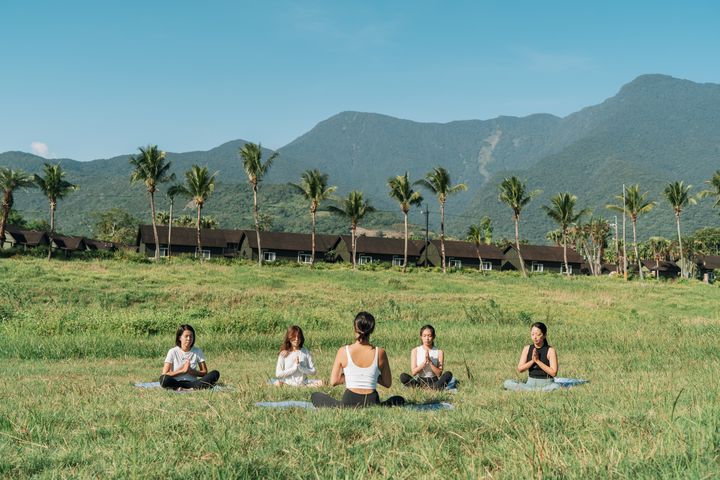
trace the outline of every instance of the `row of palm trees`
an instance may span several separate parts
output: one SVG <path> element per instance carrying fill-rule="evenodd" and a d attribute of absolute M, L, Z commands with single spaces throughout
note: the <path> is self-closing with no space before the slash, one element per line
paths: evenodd
<path fill-rule="evenodd" d="M 449 173 L 444 167 L 436 167 L 419 180 L 411 182 L 408 172 L 388 179 L 389 196 L 397 201 L 404 218 L 404 253 L 403 270 L 406 270 L 408 253 L 408 215 L 410 207 L 422 204 L 423 195 L 412 188 L 418 185 L 437 197 L 440 208 L 440 235 L 442 270 L 446 273 L 445 236 L 445 205 L 448 197 L 466 189 L 466 184 L 453 184 Z M 54 220 L 58 200 L 78 187 L 64 180 L 65 173 L 59 165 L 45 163 L 44 176 L 30 175 L 18 170 L 0 168 L 0 188 L 3 192 L 0 242 L 4 242 L 6 223 L 13 200 L 13 191 L 23 187 L 40 187 L 50 203 L 51 237 L 54 233 Z M 155 195 L 161 183 L 175 182 L 175 174 L 170 173 L 171 162 L 166 159 L 166 154 L 155 145 L 138 148 L 139 153 L 128 159 L 133 168 L 130 178 L 131 183 L 144 183 L 149 197 L 156 258 L 160 256 Z M 216 173 L 210 174 L 207 167 L 193 166 L 185 174 L 184 183 L 170 185 L 166 192 L 170 200 L 168 239 L 170 245 L 174 199 L 178 196 L 188 197 L 191 207 L 197 209 L 196 224 L 198 251 L 202 249 L 200 230 L 204 226 L 201 210 L 214 190 Z M 258 188 L 278 154 L 274 153 L 263 160 L 262 144 L 246 143 L 239 150 L 243 168 L 253 192 L 253 214 L 258 247 L 258 262 L 262 266 L 263 258 L 260 233 L 260 216 L 258 208 Z M 328 185 L 328 175 L 315 169 L 304 171 L 298 184 L 290 184 L 308 203 L 312 222 L 312 241 L 311 264 L 314 263 L 316 247 L 316 217 L 322 203 L 332 199 L 337 187 Z M 539 190 L 529 190 L 526 183 L 516 176 L 503 179 L 499 186 L 499 200 L 510 208 L 515 228 L 515 242 L 523 275 L 527 276 L 521 250 L 519 226 L 523 209 L 539 194 Z M 720 205 L 720 169 L 708 182 L 712 188 L 694 196 L 690 195 L 691 186 L 680 181 L 669 183 L 662 192 L 675 213 L 683 276 L 685 272 L 680 224 L 682 211 L 689 205 L 697 204 L 697 198 L 716 196 L 715 206 Z M 568 232 L 581 218 L 589 213 L 588 209 L 576 210 L 577 197 L 567 191 L 551 197 L 549 205 L 541 206 L 548 216 L 558 224 L 566 272 L 569 274 L 567 254 Z M 637 224 L 639 216 L 652 210 L 657 202 L 648 200 L 648 192 L 642 192 L 638 184 L 623 188 L 623 195 L 615 196 L 619 202 L 606 207 L 630 217 L 633 230 L 633 245 L 641 278 L 642 274 L 637 241 Z M 360 190 L 353 190 L 336 205 L 327 206 L 325 210 L 350 220 L 353 264 L 355 268 L 357 227 L 367 214 L 375 210 Z M 479 245 L 491 242 L 492 230 L 489 218 L 484 216 L 479 225 L 470 225 L 466 238 L 475 244 L 481 264 Z M 596 247 L 607 237 L 608 225 L 591 218 L 587 230 L 588 236 Z"/>
<path fill-rule="evenodd" d="M 6 226 L 10 211 L 14 203 L 14 191 L 21 188 L 40 188 L 44 196 L 48 199 L 50 208 L 50 243 L 52 244 L 55 234 L 55 218 L 58 202 L 68 194 L 79 187 L 65 180 L 65 173 L 59 164 L 44 163 L 43 175 L 31 175 L 19 170 L 15 170 L 8 168 L 0 167 L 0 188 L 3 192 L 2 203 L 2 216 L 0 220 L 0 247 L 4 244 L 6 237 Z M 48 249 L 48 261 L 52 255 L 52 249 Z"/>

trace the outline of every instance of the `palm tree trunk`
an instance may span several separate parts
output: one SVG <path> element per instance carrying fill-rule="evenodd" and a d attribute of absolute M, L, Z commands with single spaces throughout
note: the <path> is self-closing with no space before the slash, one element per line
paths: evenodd
<path fill-rule="evenodd" d="M 442 269 L 443 273 L 446 273 L 446 258 L 445 254 L 444 235 L 444 202 L 440 202 L 441 212 L 441 247 Z"/>
<path fill-rule="evenodd" d="M 169 213 L 168 232 L 168 249 L 167 254 L 168 260 L 171 256 L 171 240 L 172 225 L 173 217 L 172 219 L 173 212 L 173 208 L 174 200 L 175 199 L 171 198 Z"/>
<path fill-rule="evenodd" d="M 683 251 L 682 244 L 680 226 L 680 212 L 676 212 L 676 222 L 678 238 L 680 252 L 681 272 L 681 277 L 685 278 L 687 277 Z"/>
<path fill-rule="evenodd" d="M 263 256 L 261 247 L 261 243 L 259 231 L 259 220 L 257 206 L 257 184 L 253 184 L 253 198 L 254 206 L 253 210 L 254 214 L 255 228 L 257 240 L 258 248 L 258 261 L 260 266 L 262 266 L 263 260 Z"/>
<path fill-rule="evenodd" d="M 312 225 L 311 248 L 311 268 L 314 264 L 315 259 L 316 241 L 316 211 L 311 209 Z"/>
<path fill-rule="evenodd" d="M 351 244 L 352 254 L 353 270 L 357 269 L 356 268 L 356 226 L 354 223 L 351 227 Z"/>
<path fill-rule="evenodd" d="M 154 192 L 149 191 L 151 211 L 151 218 L 153 230 L 155 245 L 155 259 L 159 260 L 160 256 L 159 247 L 159 240 L 156 223 L 155 213 Z"/>
<path fill-rule="evenodd" d="M 527 279 L 527 274 L 520 248 L 519 239 L 519 215 L 514 216 L 515 224 L 515 230 L 516 246 L 523 276 Z"/>
<path fill-rule="evenodd" d="M 566 276 L 570 276 L 568 261 L 567 256 L 567 245 L 566 230 L 564 227 L 562 233 L 563 249 L 564 263 L 566 271 Z"/>
<path fill-rule="evenodd" d="M 403 211 L 404 215 L 404 253 L 403 272 L 406 272 L 407 263 L 408 255 L 408 211 Z"/>
<path fill-rule="evenodd" d="M 50 203 L 50 239 L 49 237 L 50 247 L 48 253 L 47 260 L 49 261 L 52 256 L 52 245 L 55 234 L 55 215 L 56 203 L 52 201 Z"/>
<path fill-rule="evenodd" d="M 5 191 L 3 197 L 2 210 L 2 218 L 0 222 L 0 249 L 2 248 L 5 242 L 6 236 L 6 225 L 9 214 L 11 200 L 10 199 L 11 192 Z"/>
<path fill-rule="evenodd" d="M 201 205 L 197 204 L 197 209 L 196 234 L 197 243 L 198 255 L 202 264 L 203 260 L 204 262 L 204 258 L 202 253 L 201 236 L 201 231 L 200 227 L 201 223 Z"/>
<path fill-rule="evenodd" d="M 482 260 L 478 242 L 476 242 L 475 245 L 476 249 L 476 253 L 478 257 L 479 262 L 479 266 L 478 268 L 481 273 L 483 273 L 483 262 Z"/>
<path fill-rule="evenodd" d="M 633 229 L 633 235 L 634 251 L 638 263 L 640 280 L 641 279 L 642 281 L 644 278 L 642 270 L 642 264 L 639 255 L 637 242 L 636 235 L 636 223 L 637 219 L 633 217 L 632 221 Z"/>

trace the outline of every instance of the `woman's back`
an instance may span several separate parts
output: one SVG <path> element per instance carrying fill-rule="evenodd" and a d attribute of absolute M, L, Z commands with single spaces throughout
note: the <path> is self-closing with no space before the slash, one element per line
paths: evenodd
<path fill-rule="evenodd" d="M 372 391 L 377 388 L 378 378 L 381 372 L 379 366 L 379 348 L 368 345 L 363 345 L 353 344 L 344 347 L 346 359 L 343 368 L 345 379 L 346 387 L 352 390 L 365 391 Z"/>

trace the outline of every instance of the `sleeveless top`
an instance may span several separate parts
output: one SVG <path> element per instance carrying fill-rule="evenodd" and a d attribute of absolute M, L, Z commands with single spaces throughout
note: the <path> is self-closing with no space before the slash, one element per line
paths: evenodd
<path fill-rule="evenodd" d="M 538 353 L 539 360 L 546 365 L 550 365 L 548 358 L 549 344 L 545 341 L 542 347 L 538 349 L 532 344 L 529 346 L 526 361 L 530 361 L 532 358 L 532 354 L 535 349 Z M 533 378 L 542 379 L 552 378 L 535 363 L 529 368 L 529 377 Z"/>
<path fill-rule="evenodd" d="M 378 366 L 378 354 L 379 348 L 375 346 L 375 356 L 372 364 L 368 367 L 363 368 L 355 365 L 350 354 L 349 348 L 346 344 L 347 365 L 344 369 L 345 380 L 346 388 L 375 390 L 377 386 L 377 382 L 381 372 Z"/>
<path fill-rule="evenodd" d="M 416 365 L 417 367 L 421 366 L 425 364 L 425 357 L 426 357 L 424 348 L 421 346 L 416 348 Z M 430 359 L 432 363 L 436 368 L 439 364 L 439 356 L 440 350 L 434 347 L 429 350 Z M 433 378 L 437 376 L 435 374 L 432 370 L 429 365 L 425 365 L 422 371 L 417 374 L 422 378 Z"/>

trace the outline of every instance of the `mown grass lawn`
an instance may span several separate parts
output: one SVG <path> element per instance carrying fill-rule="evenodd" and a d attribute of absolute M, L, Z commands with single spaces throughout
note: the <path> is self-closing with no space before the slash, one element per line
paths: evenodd
<path fill-rule="evenodd" d="M 536 276 L 525 279 L 513 274 L 441 274 L 436 272 L 352 271 L 341 268 L 306 269 L 177 261 L 154 265 L 113 260 L 68 262 L 13 258 L 0 260 L 0 357 L 4 360 L 0 396 L 0 475 L 8 477 L 71 478 L 245 478 L 529 478 L 548 477 L 717 478 L 720 474 L 720 354 L 720 288 L 693 282 L 630 282 L 607 278 Z M 402 409 L 353 411 L 268 410 L 254 407 L 254 402 L 285 399 L 307 400 L 311 390 L 277 389 L 264 383 L 273 373 L 279 343 L 288 324 L 301 324 L 322 376 L 327 379 L 336 348 L 352 340 L 352 317 L 360 309 L 371 311 L 379 321 L 373 341 L 388 350 L 395 384 L 380 395 L 401 394 L 416 401 L 440 399 L 454 403 L 453 411 L 417 412 Z M 192 323 L 211 369 L 217 368 L 231 391 L 182 394 L 133 388 L 133 382 L 156 380 L 179 323 Z M 547 323 L 550 343 L 559 350 L 560 376 L 590 378 L 589 385 L 550 394 L 511 394 L 500 389 L 503 379 L 516 377 L 514 369 L 533 320 Z M 398 375 L 409 368 L 409 350 L 417 344 L 419 327 L 427 322 L 435 326 L 450 369 L 461 381 L 457 395 L 410 392 L 399 386 Z M 323 389 L 339 397 L 343 389 Z"/>

